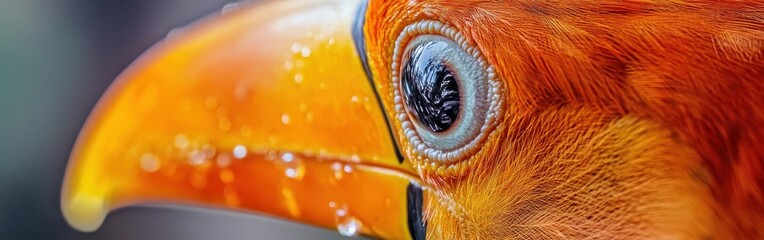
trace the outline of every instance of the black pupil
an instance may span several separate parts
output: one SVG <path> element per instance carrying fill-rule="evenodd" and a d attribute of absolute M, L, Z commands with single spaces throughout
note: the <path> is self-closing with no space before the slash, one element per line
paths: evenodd
<path fill-rule="evenodd" d="M 460 102 L 459 90 L 456 77 L 445 63 L 444 55 L 449 47 L 447 43 L 435 41 L 421 44 L 412 48 L 409 53 L 403 69 L 401 79 L 405 102 L 409 111 L 414 115 L 421 125 L 425 126 L 434 132 L 441 132 L 447 130 L 454 122 L 459 114 Z"/>

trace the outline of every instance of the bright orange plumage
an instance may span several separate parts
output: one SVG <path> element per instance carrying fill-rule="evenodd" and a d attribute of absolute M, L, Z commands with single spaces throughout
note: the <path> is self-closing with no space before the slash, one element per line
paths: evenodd
<path fill-rule="evenodd" d="M 295 0 L 280 1 L 233 10 L 157 45 L 126 71 L 103 98 L 87 123 L 74 149 L 62 193 L 63 216 L 78 230 L 97 230 L 110 210 L 143 202 L 196 203 L 242 211 L 255 211 L 335 229 L 345 235 L 361 234 L 396 239 L 764 239 L 764 105 L 764 3 L 753 1 L 540 1 Z"/>
<path fill-rule="evenodd" d="M 428 237 L 503 236 L 528 239 L 549 238 L 622 238 L 751 239 L 764 238 L 764 169 L 764 31 L 764 4 L 756 1 L 633 1 L 611 2 L 568 1 L 371 1 L 365 29 L 372 72 L 385 105 L 391 110 L 393 103 L 390 76 L 396 39 L 405 26 L 419 20 L 434 19 L 457 28 L 495 69 L 506 90 L 506 109 L 503 119 L 480 152 L 470 158 L 471 164 L 459 166 L 462 173 L 444 176 L 435 172 L 443 163 L 420 158 L 405 137 L 399 137 L 404 150 L 419 168 L 424 180 L 434 187 L 435 196 L 430 201 Z"/>

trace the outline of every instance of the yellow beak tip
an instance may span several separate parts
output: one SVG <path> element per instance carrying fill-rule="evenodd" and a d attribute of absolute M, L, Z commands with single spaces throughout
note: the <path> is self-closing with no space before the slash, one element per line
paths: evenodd
<path fill-rule="evenodd" d="M 92 232 L 98 229 L 103 223 L 108 211 L 108 207 L 105 200 L 102 198 L 91 196 L 76 196 L 67 202 L 62 202 L 62 209 L 64 217 L 71 226 L 80 231 L 87 232 Z"/>

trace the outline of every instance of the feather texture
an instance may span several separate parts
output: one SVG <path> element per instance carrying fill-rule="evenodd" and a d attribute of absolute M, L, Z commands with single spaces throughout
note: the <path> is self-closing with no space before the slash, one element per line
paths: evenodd
<path fill-rule="evenodd" d="M 448 1 L 408 1 L 371 1 L 365 28 L 371 69 L 386 108 L 392 107 L 391 64 L 395 40 L 406 25 L 424 19 L 438 20 L 459 29 L 469 43 L 478 48 L 503 81 L 507 106 L 503 120 L 461 176 L 440 176 L 424 167 L 421 174 L 433 193 L 428 206 L 429 236 L 466 238 L 478 236 L 528 239 L 605 238 L 762 239 L 764 235 L 764 150 L 764 2 L 758 1 Z M 406 154 L 415 160 L 417 153 L 400 136 Z"/>

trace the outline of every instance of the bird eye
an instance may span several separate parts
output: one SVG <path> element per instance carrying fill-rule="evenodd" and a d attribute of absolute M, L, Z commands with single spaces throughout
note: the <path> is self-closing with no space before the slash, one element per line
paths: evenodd
<path fill-rule="evenodd" d="M 404 99 L 409 112 L 416 118 L 420 124 L 426 126 L 431 132 L 443 132 L 450 128 L 458 116 L 460 104 L 459 87 L 454 73 L 446 60 L 449 50 L 448 44 L 441 41 L 429 41 L 413 47 L 405 61 L 401 78 Z"/>
<path fill-rule="evenodd" d="M 458 31 L 447 25 L 434 21 L 422 21 L 406 27 L 396 42 L 393 65 L 393 81 L 395 108 L 403 132 L 413 149 L 433 161 L 451 163 L 473 155 L 480 147 L 496 124 L 502 102 L 500 97 L 501 89 L 493 69 L 485 60 L 477 48 L 470 45 Z"/>

